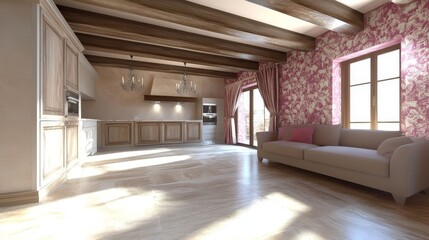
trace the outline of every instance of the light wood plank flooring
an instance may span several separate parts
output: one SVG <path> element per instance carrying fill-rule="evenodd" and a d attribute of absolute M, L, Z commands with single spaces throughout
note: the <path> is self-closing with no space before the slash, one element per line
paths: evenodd
<path fill-rule="evenodd" d="M 0 208 L 0 239 L 173 239 L 288 239 L 292 240 L 309 239 L 381 239 L 429 239 L 429 195 L 419 194 L 409 199 L 404 207 L 395 204 L 390 194 L 268 161 L 258 162 L 255 150 L 237 146 L 219 145 L 196 145 L 163 146 L 100 152 L 96 155 L 88 158 L 84 164 L 69 174 L 69 180 L 48 196 L 42 203 L 4 208 Z"/>

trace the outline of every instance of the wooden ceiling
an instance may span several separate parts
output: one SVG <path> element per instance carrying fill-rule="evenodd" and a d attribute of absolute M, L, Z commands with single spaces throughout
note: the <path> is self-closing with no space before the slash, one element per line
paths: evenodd
<path fill-rule="evenodd" d="M 281 62 L 286 60 L 286 53 L 292 50 L 309 51 L 315 48 L 315 38 L 307 35 L 271 25 L 188 1 L 181 0 L 56 0 L 58 8 L 86 49 L 84 53 L 93 65 L 97 65 L 128 68 L 131 64 L 136 68 L 145 70 L 178 73 L 185 71 L 189 74 L 233 79 L 238 71 L 253 71 L 258 69 L 259 62 L 264 61 Z M 311 0 L 247 0 L 247 3 L 253 3 L 305 21 L 333 31 L 345 34 L 356 33 L 364 28 L 364 14 L 334 0 L 315 1 Z M 129 55 L 135 56 L 131 62 Z"/>

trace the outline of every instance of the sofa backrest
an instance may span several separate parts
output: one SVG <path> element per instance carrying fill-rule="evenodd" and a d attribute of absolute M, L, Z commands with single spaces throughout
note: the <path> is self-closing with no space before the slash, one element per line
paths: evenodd
<path fill-rule="evenodd" d="M 376 150 L 381 143 L 388 138 L 402 136 L 402 132 L 398 131 L 392 131 L 370 130 L 344 129 L 342 128 L 340 138 L 340 146 L 345 146 L 372 149 Z"/>

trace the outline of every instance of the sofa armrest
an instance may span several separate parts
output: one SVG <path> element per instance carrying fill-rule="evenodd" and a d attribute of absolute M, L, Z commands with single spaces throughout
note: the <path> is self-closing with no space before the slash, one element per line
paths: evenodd
<path fill-rule="evenodd" d="M 262 160 L 262 156 L 261 154 L 263 143 L 271 141 L 275 141 L 277 138 L 277 132 L 269 131 L 271 132 L 257 132 L 256 135 L 258 146 L 257 151 L 258 155 L 258 159 L 261 161 Z"/>
<path fill-rule="evenodd" d="M 401 146 L 394 151 L 390 163 L 390 170 L 391 192 L 394 196 L 399 196 L 405 198 L 428 188 L 429 188 L 429 141 L 422 141 L 408 144 Z"/>

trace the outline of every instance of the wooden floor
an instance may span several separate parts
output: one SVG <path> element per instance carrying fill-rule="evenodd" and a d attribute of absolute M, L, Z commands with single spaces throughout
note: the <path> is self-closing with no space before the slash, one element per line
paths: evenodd
<path fill-rule="evenodd" d="M 42 203 L 0 209 L 0 239 L 157 239 L 288 239 L 292 240 L 309 239 L 367 239 L 371 240 L 400 239 L 429 239 L 429 195 L 419 194 L 409 199 L 405 207 L 396 205 L 390 194 L 275 163 L 257 161 L 255 150 L 237 146 L 217 145 L 176 145 L 107 152 L 100 152 L 96 155 L 88 158 L 86 163 L 71 173 L 69 181 L 57 189 Z"/>

